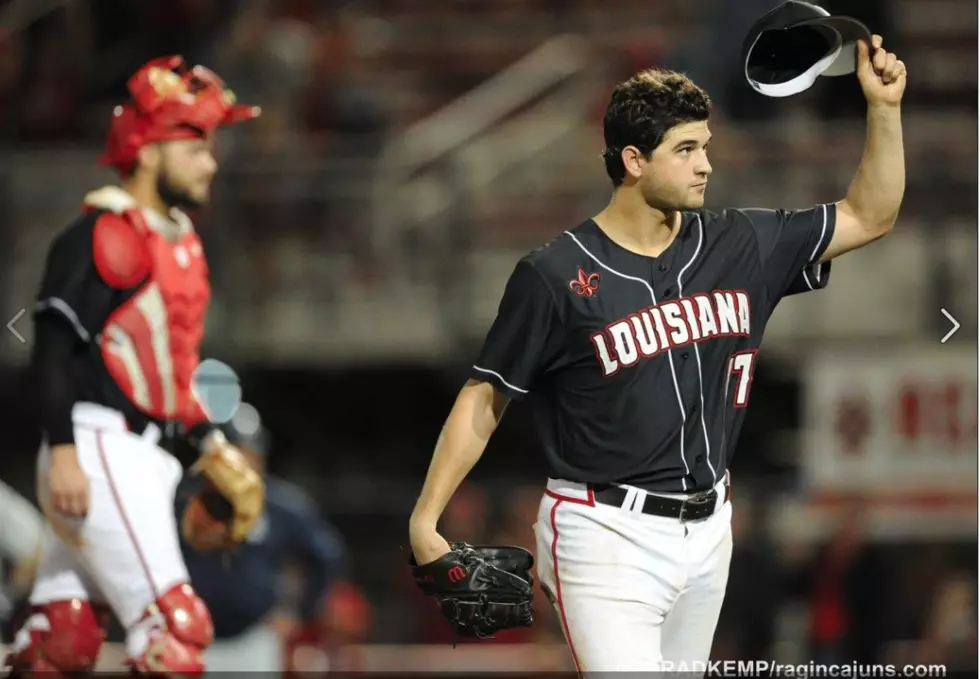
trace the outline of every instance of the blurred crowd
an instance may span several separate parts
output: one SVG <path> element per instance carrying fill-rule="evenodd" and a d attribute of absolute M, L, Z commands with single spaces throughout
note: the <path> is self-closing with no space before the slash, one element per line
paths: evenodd
<path fill-rule="evenodd" d="M 752 21 L 775 4 L 772 0 L 748 0 L 736 3 L 714 0 L 694 7 L 683 3 L 647 3 L 624 0 L 613 8 L 585 0 L 471 0 L 464 2 L 389 0 L 141 0 L 102 0 L 96 3 L 66 3 L 19 30 L 0 32 L 0 96 L 4 139 L 18 143 L 67 142 L 99 138 L 105 124 L 102 106 L 122 96 L 125 77 L 148 58 L 165 53 L 182 53 L 192 62 L 206 64 L 228 78 L 242 100 L 263 104 L 269 115 L 258 139 L 269 145 L 298 141 L 279 139 L 286 123 L 301 135 L 300 148 L 312 142 L 323 150 L 356 136 L 368 147 L 391 126 L 401 126 L 436 110 L 518 59 L 549 37 L 564 32 L 580 33 L 617 62 L 613 78 L 666 61 L 693 74 L 733 118 L 771 115 L 775 108 L 752 96 L 752 107 L 739 100 L 738 58 L 742 35 Z M 891 34 L 886 4 L 878 0 L 845 9 L 886 35 Z M 830 98 L 825 111 L 828 116 L 841 115 L 840 99 Z M 833 11 L 835 1 L 822 3 Z"/>
<path fill-rule="evenodd" d="M 583 35 L 610 60 L 609 78 L 618 79 L 642 68 L 667 62 L 690 73 L 711 92 L 721 111 L 735 119 L 755 119 L 773 116 L 778 107 L 747 92 L 739 77 L 738 61 L 744 29 L 773 4 L 772 0 L 748 0 L 736 3 L 712 0 L 706 4 L 619 2 L 614 9 L 585 0 L 472 0 L 465 2 L 386 0 L 141 0 L 105 0 L 95 3 L 67 3 L 23 27 L 0 31 L 0 139 L 19 145 L 101 141 L 108 108 L 124 94 L 125 77 L 143 62 L 163 53 L 181 53 L 191 62 L 207 64 L 231 82 L 240 99 L 263 105 L 266 115 L 261 125 L 250 129 L 251 142 L 263 149 L 369 158 L 386 133 L 433 112 L 523 56 L 547 38 L 567 31 Z M 860 101 L 846 87 L 822 99 L 827 117 L 860 114 Z M 881 32 L 890 34 L 885 2 L 875 1 L 847 8 Z"/>
<path fill-rule="evenodd" d="M 808 202 L 841 189 L 855 161 L 831 127 L 838 123 L 860 127 L 864 99 L 851 78 L 826 78 L 817 90 L 786 101 L 762 98 L 745 85 L 740 68 L 741 37 L 748 26 L 776 0 L 596 3 L 591 0 L 138 0 L 63 3 L 23 25 L 0 22 L 0 149 L 83 148 L 93 157 L 103 140 L 111 108 L 125 95 L 125 79 L 137 66 L 162 53 L 178 53 L 214 69 L 231 84 L 240 100 L 263 106 L 263 117 L 221 137 L 222 168 L 212 213 L 205 216 L 213 233 L 249 253 L 247 306 L 307 284 L 327 299 L 344 289 L 388 282 L 396 265 L 434 277 L 437 286 L 462 275 L 448 257 L 462 261 L 473 246 L 529 248 L 605 200 L 606 185 L 598 165 L 600 119 L 612 84 L 642 68 L 664 64 L 687 72 L 710 92 L 722 131 L 714 145 L 719 169 L 711 201 Z M 380 153 L 411 125 L 426 118 L 555 36 L 566 33 L 580 36 L 595 68 L 589 74 L 589 105 L 580 123 L 583 131 L 555 142 L 567 150 L 545 149 L 520 169 L 507 157 L 476 162 L 477 172 L 489 162 L 509 169 L 494 183 L 484 178 L 477 194 L 458 173 L 460 158 L 414 167 L 426 181 L 376 194 L 374 183 L 397 168 Z M 952 122 L 943 115 L 977 108 L 973 60 L 947 50 L 963 36 L 934 39 L 955 25 L 914 23 L 915 16 L 892 11 L 884 0 L 827 0 L 825 7 L 861 18 L 909 60 L 948 64 L 948 76 L 913 78 L 907 99 L 910 112 L 936 112 L 935 124 L 910 126 L 907 141 L 911 166 L 904 212 L 911 220 L 930 213 L 938 191 L 951 212 L 975 196 L 974 161 L 961 158 L 959 145 L 938 159 L 933 149 Z M 420 236 L 407 223 L 417 214 L 429 214 L 442 192 L 456 192 L 445 230 L 434 219 Z M 377 230 L 377 213 L 388 210 L 403 222 L 397 238 Z M 826 172 L 790 171 L 788 163 L 796 157 L 819 158 Z M 407 262 L 382 257 L 383 246 Z M 735 182 L 736 168 L 752 168 Z M 27 3 L 7 0 L 6 8 Z"/>

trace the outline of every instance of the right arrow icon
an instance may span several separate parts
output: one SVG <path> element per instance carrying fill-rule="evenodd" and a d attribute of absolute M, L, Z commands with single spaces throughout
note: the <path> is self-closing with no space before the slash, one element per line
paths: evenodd
<path fill-rule="evenodd" d="M 941 340 L 941 343 L 945 344 L 956 332 L 960 328 L 960 324 L 946 309 L 942 308 L 941 313 L 951 322 L 953 326 L 948 332 Z"/>

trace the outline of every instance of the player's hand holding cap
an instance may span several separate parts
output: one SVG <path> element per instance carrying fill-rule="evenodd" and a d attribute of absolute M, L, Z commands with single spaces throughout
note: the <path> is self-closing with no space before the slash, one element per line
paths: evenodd
<path fill-rule="evenodd" d="M 905 64 L 896 55 L 885 50 L 881 36 L 875 34 L 869 44 L 858 44 L 858 78 L 864 95 L 869 105 L 897 106 L 902 100 L 906 86 L 907 74 Z"/>
<path fill-rule="evenodd" d="M 785 97 L 800 93 L 810 88 L 819 76 L 839 76 L 854 73 L 858 65 L 857 42 L 864 41 L 871 45 L 872 36 L 868 28 L 861 22 L 851 17 L 830 15 L 825 9 L 801 0 L 788 0 L 764 15 L 750 29 L 743 42 L 742 61 L 746 78 L 752 88 L 763 95 L 771 97 Z"/>

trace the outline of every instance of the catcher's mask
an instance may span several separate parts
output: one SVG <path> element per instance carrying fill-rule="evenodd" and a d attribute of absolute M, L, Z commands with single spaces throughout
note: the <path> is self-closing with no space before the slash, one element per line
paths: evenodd
<path fill-rule="evenodd" d="M 259 107 L 238 105 L 234 94 L 214 72 L 200 65 L 187 69 L 182 56 L 168 56 L 152 60 L 139 69 L 126 83 L 132 101 L 115 107 L 111 121 L 105 150 L 99 159 L 99 164 L 114 168 L 121 174 L 128 174 L 136 163 L 138 151 L 145 145 L 163 141 L 198 138 L 212 134 L 218 127 L 256 118 L 262 113 Z"/>
<path fill-rule="evenodd" d="M 799 0 L 788 0 L 764 15 L 752 26 L 743 42 L 742 61 L 746 78 L 751 87 L 761 94 L 771 97 L 785 97 L 800 93 L 810 88 L 819 76 L 839 76 L 854 73 L 857 65 L 856 42 L 861 39 L 871 44 L 871 34 L 866 26 L 854 18 L 842 16 L 831 16 L 824 8 Z"/>

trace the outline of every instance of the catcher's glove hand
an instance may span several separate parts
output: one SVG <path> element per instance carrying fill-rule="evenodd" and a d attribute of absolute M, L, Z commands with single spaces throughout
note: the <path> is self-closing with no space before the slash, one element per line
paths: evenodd
<path fill-rule="evenodd" d="M 181 531 L 188 544 L 200 551 L 232 548 L 243 542 L 262 513 L 264 502 L 264 482 L 257 472 L 251 467 L 241 452 L 228 443 L 213 446 L 203 453 L 191 468 L 191 472 L 202 476 L 205 481 L 205 490 L 189 499 L 181 520 Z"/>
<path fill-rule="evenodd" d="M 531 626 L 533 620 L 532 601 L 533 576 L 531 571 L 534 561 L 532 554 L 521 547 L 489 546 L 472 546 L 465 543 L 451 543 L 451 551 L 433 562 L 420 566 L 412 555 L 409 562 L 415 581 L 425 594 L 435 596 L 442 612 L 457 633 L 467 637 L 486 638 L 503 629 Z"/>

